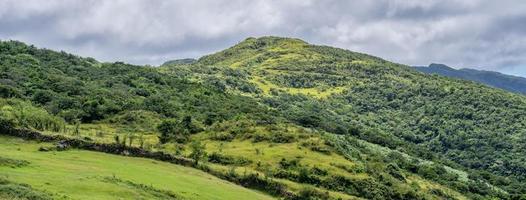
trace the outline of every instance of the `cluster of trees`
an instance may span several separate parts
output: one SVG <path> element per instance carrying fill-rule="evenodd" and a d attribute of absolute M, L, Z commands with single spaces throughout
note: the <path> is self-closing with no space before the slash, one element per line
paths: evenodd
<path fill-rule="evenodd" d="M 49 114 L 46 110 L 36 107 L 30 102 L 25 101 L 17 99 L 6 99 L 0 98 L 0 125 L 3 131 L 12 128 L 25 128 L 34 129 L 42 131 L 49 131 L 60 132 L 65 131 L 66 122 L 63 119 Z"/>
<path fill-rule="evenodd" d="M 50 114 L 58 116 L 64 119 L 69 123 L 74 123 L 77 119 L 84 123 L 107 120 L 129 116 L 131 111 L 152 112 L 158 118 L 183 118 L 190 115 L 195 120 L 208 123 L 208 124 L 248 113 L 263 113 L 255 118 L 264 117 L 268 112 L 265 107 L 257 105 L 253 99 L 237 95 L 230 95 L 211 85 L 192 82 L 183 77 L 168 75 L 155 68 L 131 65 L 119 62 L 113 63 L 100 63 L 91 58 L 83 58 L 63 52 L 56 52 L 44 49 L 40 49 L 14 41 L 0 42 L 0 97 L 9 98 L 13 97 L 26 100 L 46 109 Z"/>

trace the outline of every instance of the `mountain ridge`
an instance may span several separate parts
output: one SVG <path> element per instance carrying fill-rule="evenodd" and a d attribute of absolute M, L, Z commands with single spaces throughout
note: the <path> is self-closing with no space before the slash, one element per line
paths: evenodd
<path fill-rule="evenodd" d="M 454 78 L 458 78 L 478 82 L 490 86 L 506 90 L 515 93 L 526 94 L 526 78 L 518 76 L 509 75 L 498 72 L 472 69 L 468 68 L 455 69 L 442 64 L 431 64 L 427 67 L 415 66 L 414 68 L 422 72 L 430 74 L 437 74 L 446 76 Z"/>

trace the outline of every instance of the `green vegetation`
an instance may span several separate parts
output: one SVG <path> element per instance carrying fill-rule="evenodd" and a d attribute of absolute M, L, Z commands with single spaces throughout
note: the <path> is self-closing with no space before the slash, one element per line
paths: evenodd
<path fill-rule="evenodd" d="M 1 177 L 0 182 L 0 199 L 9 199 L 32 200 L 47 200 L 52 199 L 50 195 L 44 192 L 39 191 L 26 184 L 19 184 L 11 182 Z"/>
<path fill-rule="evenodd" d="M 96 60 L 37 48 L 18 42 L 0 42 L 0 98 L 0 119 L 2 130 L 25 129 L 38 130 L 47 135 L 59 135 L 91 142 L 111 144 L 121 147 L 136 147 L 146 151 L 167 153 L 193 161 L 193 167 L 226 180 L 273 195 L 289 199 L 518 199 L 526 196 L 526 148 L 526 97 L 494 89 L 470 82 L 422 74 L 409 67 L 389 62 L 376 57 L 331 47 L 311 45 L 297 39 L 272 37 L 248 39 L 226 50 L 194 60 L 168 62 L 157 68 L 119 63 L 100 63 Z M 106 191 L 132 191 L 146 198 L 168 198 L 189 197 L 191 191 L 162 187 L 179 174 L 160 170 L 155 181 L 143 170 L 115 176 L 97 170 L 84 179 L 108 186 Z M 43 180 L 16 179 L 17 170 L 30 170 L 34 163 L 47 161 L 52 153 L 34 152 L 36 157 L 0 155 L 0 167 L 8 169 L 5 173 L 13 183 L 24 183 L 40 188 Z M 110 156 L 113 160 L 102 165 L 91 152 L 72 150 L 54 153 L 58 156 L 75 156 L 106 171 L 129 159 Z M 42 186 L 53 195 L 66 185 Z M 66 177 L 69 172 L 58 170 L 47 177 L 59 176 Z M 94 190 L 76 191 L 68 196 L 87 195 Z M 207 194 L 228 195 L 214 187 Z M 146 163 L 129 163 L 127 167 L 134 170 Z M 76 164 L 74 159 L 61 160 L 64 166 Z M 182 168 L 166 164 L 156 163 L 165 167 Z"/>
<path fill-rule="evenodd" d="M 238 198 L 249 199 L 273 199 L 270 197 L 235 185 L 195 169 L 139 158 L 131 158 L 86 151 L 77 150 L 54 152 L 38 152 L 39 147 L 53 145 L 48 143 L 27 142 L 16 138 L 1 136 L 0 141 L 0 156 L 2 160 L 15 158 L 23 160 L 29 164 L 14 168 L 0 164 L 0 190 L 2 195 L 9 195 L 5 198 L 36 199 L 113 199 L 117 197 L 124 199 L 234 199 Z M 30 188 L 38 188 L 38 191 L 34 191 Z M 23 185 L 17 185 L 13 183 L 23 183 Z"/>

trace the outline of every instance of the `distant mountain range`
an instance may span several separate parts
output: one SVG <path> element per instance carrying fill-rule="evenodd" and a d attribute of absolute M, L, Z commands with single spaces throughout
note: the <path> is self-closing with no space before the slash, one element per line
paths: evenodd
<path fill-rule="evenodd" d="M 415 66 L 414 68 L 422 72 L 429 74 L 436 74 L 445 76 L 450 77 L 473 81 L 485 84 L 494 87 L 506 90 L 515 93 L 526 94 L 526 78 L 515 76 L 503 74 L 498 72 L 479 70 L 463 68 L 464 69 L 455 69 L 447 66 L 443 64 L 431 64 L 427 67 L 423 66 Z"/>
<path fill-rule="evenodd" d="M 197 61 L 195 60 L 197 59 L 190 58 L 187 58 L 183 59 L 179 59 L 167 61 L 162 64 L 162 66 L 173 65 L 180 65 L 191 64 Z"/>

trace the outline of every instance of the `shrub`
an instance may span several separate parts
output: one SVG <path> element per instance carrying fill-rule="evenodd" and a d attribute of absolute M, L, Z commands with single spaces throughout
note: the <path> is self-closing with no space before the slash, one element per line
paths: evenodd
<path fill-rule="evenodd" d="M 327 192 L 321 192 L 311 187 L 305 187 L 301 189 L 297 197 L 293 199 L 298 200 L 325 200 L 329 199 L 329 193 Z"/>
<path fill-rule="evenodd" d="M 226 165 L 233 165 L 242 166 L 247 165 L 252 163 L 252 161 L 246 158 L 242 157 L 236 157 L 222 154 L 215 152 L 209 155 L 208 156 L 208 161 L 212 163 L 214 163 Z"/>
<path fill-rule="evenodd" d="M 192 151 L 189 156 L 189 157 L 193 159 L 195 163 L 195 165 L 198 165 L 200 160 L 204 158 L 207 154 L 205 150 L 205 145 L 200 143 L 200 141 L 193 141 L 190 147 Z"/>
<path fill-rule="evenodd" d="M 395 164 L 391 163 L 387 165 L 387 172 L 392 176 L 397 179 L 401 181 L 405 181 L 405 176 L 402 174 L 400 168 Z"/>
<path fill-rule="evenodd" d="M 234 135 L 228 132 L 213 132 L 211 135 L 210 139 L 220 141 L 232 141 L 234 139 Z"/>
<path fill-rule="evenodd" d="M 298 177 L 297 181 L 303 183 L 314 184 L 316 185 L 320 183 L 320 179 L 314 175 L 312 175 L 311 170 L 310 170 L 306 167 L 300 167 L 298 171 Z"/>
<path fill-rule="evenodd" d="M 25 160 L 21 160 L 8 158 L 2 157 L 0 155 L 0 166 L 5 166 L 13 168 L 23 167 L 28 165 L 30 164 L 29 162 Z"/>
<path fill-rule="evenodd" d="M 314 168 L 310 168 L 312 169 L 310 170 L 312 174 L 314 174 L 324 176 L 328 175 L 328 170 L 320 168 L 316 166 L 312 167 Z"/>
<path fill-rule="evenodd" d="M 13 183 L 9 181 L 4 179 L 0 179 L 0 199 L 17 199 L 40 200 L 49 200 L 54 199 L 49 194 L 34 189 L 30 186 L 25 184 L 21 184 Z"/>
<path fill-rule="evenodd" d="M 294 159 L 288 160 L 284 158 L 282 158 L 279 163 L 280 167 L 283 169 L 288 169 L 297 168 L 299 165 L 300 159 Z"/>
<path fill-rule="evenodd" d="M 290 143 L 295 141 L 296 139 L 295 135 L 291 134 L 292 133 L 282 132 L 272 132 L 270 136 L 270 140 L 275 143 Z"/>
<path fill-rule="evenodd" d="M 157 128 L 161 134 L 160 139 L 161 143 L 165 143 L 171 141 L 175 141 L 179 143 L 184 143 L 188 141 L 189 135 L 199 132 L 203 130 L 191 117 L 187 116 L 182 119 L 183 120 L 169 119 L 165 120 L 160 123 Z"/>
<path fill-rule="evenodd" d="M 42 131 L 53 131 L 58 132 L 62 130 L 65 125 L 65 121 L 58 117 L 54 116 L 50 114 L 45 110 L 38 108 L 34 106 L 29 102 L 13 99 L 0 99 L 0 125 L 4 128 L 10 127 L 15 128 L 17 127 L 34 129 Z"/>
<path fill-rule="evenodd" d="M 256 143 L 259 142 L 265 141 L 269 141 L 271 137 L 267 134 L 258 132 L 251 134 L 248 136 L 252 138 L 252 142 Z"/>
<path fill-rule="evenodd" d="M 308 148 L 313 151 L 319 152 L 324 154 L 329 155 L 331 154 L 331 149 L 321 144 L 320 143 L 318 140 L 314 140 L 310 139 L 310 140 L 305 141 L 301 143 L 301 146 Z"/>

